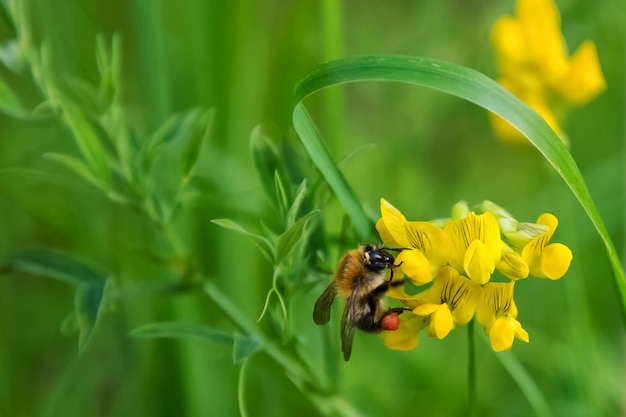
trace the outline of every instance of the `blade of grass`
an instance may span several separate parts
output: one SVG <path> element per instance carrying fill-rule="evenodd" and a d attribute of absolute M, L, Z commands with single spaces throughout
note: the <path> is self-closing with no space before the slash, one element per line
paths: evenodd
<path fill-rule="evenodd" d="M 500 116 L 521 131 L 561 176 L 577 198 L 598 232 L 605 245 L 615 276 L 615 283 L 621 296 L 622 317 L 626 318 L 626 276 L 617 252 L 574 159 L 557 135 L 537 113 L 490 78 L 472 69 L 446 62 L 426 58 L 400 55 L 371 55 L 345 58 L 322 64 L 306 75 L 296 87 L 293 120 L 294 126 L 308 152 L 350 217 L 361 237 L 367 238 L 371 225 L 353 191 L 331 157 L 304 105 L 303 100 L 314 92 L 333 85 L 364 81 L 392 81 L 428 87 L 468 100 Z"/>

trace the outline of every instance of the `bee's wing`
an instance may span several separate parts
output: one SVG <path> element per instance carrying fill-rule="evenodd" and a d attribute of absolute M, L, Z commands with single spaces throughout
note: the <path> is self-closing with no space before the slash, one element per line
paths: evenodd
<path fill-rule="evenodd" d="M 314 307 L 313 316 L 314 322 L 317 324 L 323 324 L 327 323 L 330 319 L 331 306 L 334 300 L 336 295 L 336 291 L 335 286 L 333 281 L 317 300 Z"/>
<path fill-rule="evenodd" d="M 350 359 L 354 334 L 353 314 L 352 310 L 355 302 L 353 293 L 347 300 L 346 306 L 344 312 L 342 319 L 341 326 L 341 331 L 342 351 L 344 356 L 344 360 L 347 361 Z"/>
<path fill-rule="evenodd" d="M 361 280 L 357 279 L 350 295 L 347 299 L 341 325 L 341 331 L 342 349 L 344 356 L 344 360 L 348 361 L 351 355 L 352 345 L 354 334 L 354 324 L 359 316 L 358 307 L 360 292 L 360 284 Z"/>

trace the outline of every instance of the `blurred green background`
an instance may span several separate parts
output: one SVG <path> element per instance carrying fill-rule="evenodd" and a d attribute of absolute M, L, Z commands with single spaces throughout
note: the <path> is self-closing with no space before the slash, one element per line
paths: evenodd
<path fill-rule="evenodd" d="M 119 34 L 122 47 L 120 106 L 139 143 L 175 113 L 198 107 L 215 110 L 209 146 L 198 159 L 199 186 L 175 214 L 171 228 L 177 236 L 180 252 L 204 281 L 213 282 L 252 323 L 259 317 L 272 284 L 273 268 L 247 238 L 210 222 L 226 217 L 260 234 L 266 233 L 263 225 L 280 233 L 283 220 L 264 191 L 263 180 L 255 168 L 249 140 L 254 128 L 261 123 L 279 144 L 299 156 L 289 160 L 322 196 L 309 199 L 310 208 L 323 210 L 304 252 L 311 270 L 288 298 L 288 327 L 316 370 L 334 368 L 332 398 L 347 402 L 360 415 L 464 415 L 467 402 L 467 339 L 462 327 L 441 342 L 421 334 L 419 347 L 413 352 L 390 352 L 378 337 L 357 333 L 351 362 L 343 364 L 338 346 L 340 310 L 335 310 L 330 329 L 321 329 L 311 321 L 312 304 L 330 280 L 330 272 L 342 253 L 361 243 L 346 228 L 344 211 L 324 187 L 290 128 L 294 86 L 302 76 L 325 60 L 358 54 L 395 53 L 430 57 L 468 66 L 497 79 L 488 31 L 499 15 L 513 13 L 514 1 L 306 1 L 79 1 L 27 1 L 33 45 L 46 41 L 58 77 L 75 77 L 97 86 L 96 37 L 101 33 L 109 44 L 114 33 Z M 143 339 L 127 337 L 132 330 L 147 323 L 172 320 L 204 324 L 229 331 L 234 327 L 199 286 L 163 287 L 180 279 L 180 268 L 145 254 L 176 252 L 165 232 L 143 213 L 116 202 L 44 154 L 61 153 L 82 157 L 70 131 L 57 117 L 35 122 L 0 114 L 0 254 L 6 256 L 27 248 L 52 248 L 69 253 L 104 269 L 122 296 L 109 296 L 91 340 L 80 356 L 71 324 L 75 287 L 32 274 L 10 273 L 0 275 L 0 416 L 237 416 L 242 399 L 250 416 L 320 416 L 324 411 L 263 351 L 247 360 L 245 384 L 238 385 L 241 365 L 233 365 L 231 346 L 189 339 Z M 518 318 L 530 335 L 531 344 L 515 342 L 513 351 L 537 384 L 555 416 L 615 416 L 624 414 L 624 322 L 604 246 L 570 191 L 534 149 L 503 144 L 493 136 L 485 111 L 467 102 L 429 90 L 388 83 L 361 83 L 328 89 L 306 101 L 336 161 L 359 150 L 341 164 L 342 170 L 373 220 L 377 217 L 379 197 L 386 198 L 412 220 L 447 216 L 453 203 L 465 199 L 472 205 L 489 198 L 528 222 L 547 210 L 561 221 L 554 239 L 572 248 L 575 258 L 564 279 L 554 282 L 530 278 L 517 287 Z M 624 248 L 624 71 L 626 10 L 622 0 L 557 0 L 562 16 L 562 30 L 572 51 L 586 38 L 595 41 L 609 89 L 590 104 L 572 111 L 564 127 L 571 141 L 571 149 L 620 254 Z M 521 390 L 480 337 L 477 347 L 478 415 L 525 416 L 534 414 Z M 43 100 L 32 78 L 1 66 L 0 75 L 29 109 Z M 16 37 L 16 29 L 5 11 L 0 22 L 0 37 L 6 42 Z M 322 368 L 324 338 L 337 349 Z"/>

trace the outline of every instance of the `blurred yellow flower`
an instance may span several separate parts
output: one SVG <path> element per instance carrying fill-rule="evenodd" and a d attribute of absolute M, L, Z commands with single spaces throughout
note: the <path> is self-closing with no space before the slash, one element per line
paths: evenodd
<path fill-rule="evenodd" d="M 499 83 L 539 113 L 566 144 L 567 139 L 560 126 L 554 110 L 563 110 L 567 104 L 583 105 L 605 90 L 606 84 L 601 69 L 595 45 L 590 41 L 583 42 L 575 53 L 568 60 L 566 43 L 560 31 L 560 13 L 552 0 L 517 0 L 515 13 L 515 17 L 502 16 L 493 25 L 491 35 L 492 44 L 495 50 L 498 69 L 500 73 Z M 527 143 L 526 138 L 516 129 L 498 116 L 490 114 L 495 133 L 503 140 L 512 142 Z"/>
<path fill-rule="evenodd" d="M 497 352 L 510 349 L 515 337 L 528 343 L 529 339 L 528 333 L 524 330 L 517 319 L 518 311 L 513 298 L 514 281 L 507 283 L 489 283 L 482 287 L 480 300 L 476 308 L 476 319 L 483 327 L 490 340 L 493 350 Z"/>

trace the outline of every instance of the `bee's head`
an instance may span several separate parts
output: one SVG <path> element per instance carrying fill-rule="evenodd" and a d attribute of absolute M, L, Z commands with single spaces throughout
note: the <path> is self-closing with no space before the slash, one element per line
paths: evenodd
<path fill-rule="evenodd" d="M 368 245 L 364 247 L 365 264 L 369 269 L 376 270 L 381 270 L 386 268 L 390 268 L 394 263 L 394 257 L 386 251 L 386 250 L 375 245 Z"/>

